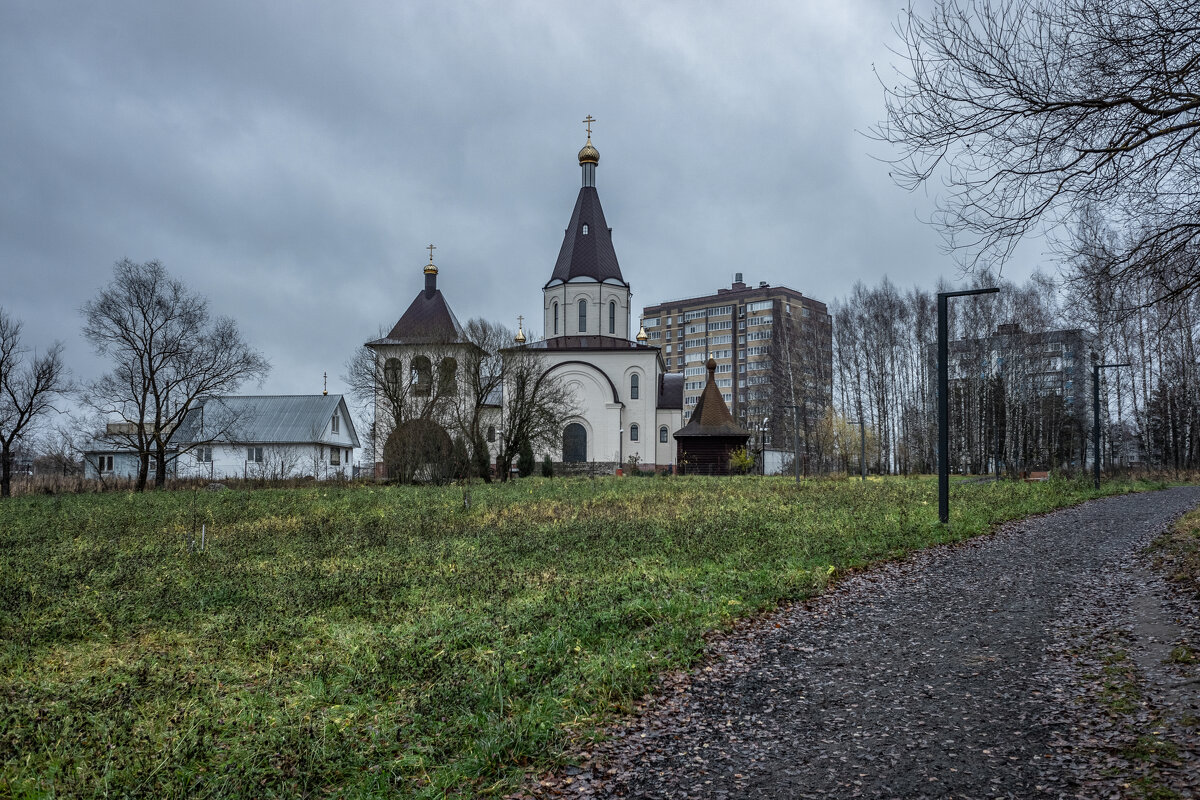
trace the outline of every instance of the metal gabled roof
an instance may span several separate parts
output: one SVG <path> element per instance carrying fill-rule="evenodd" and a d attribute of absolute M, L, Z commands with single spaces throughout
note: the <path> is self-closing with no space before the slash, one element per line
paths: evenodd
<path fill-rule="evenodd" d="M 361 446 L 343 395 L 321 395 L 220 396 L 208 398 L 189 413 L 179 432 L 180 442 L 203 441 L 216 435 L 218 441 L 279 444 L 324 443 L 330 441 L 324 437 L 334 413 L 340 411 L 341 421 L 354 447 Z"/>

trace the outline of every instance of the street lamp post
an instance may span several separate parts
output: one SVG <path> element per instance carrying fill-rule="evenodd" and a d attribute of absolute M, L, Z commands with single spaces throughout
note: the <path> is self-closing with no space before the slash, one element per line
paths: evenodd
<path fill-rule="evenodd" d="M 949 471 L 948 376 L 948 341 L 947 300 L 952 297 L 986 294 L 999 292 L 999 288 L 990 288 L 952 292 L 941 292 L 937 294 L 938 308 L 938 355 L 938 457 L 939 520 L 945 525 L 949 520 Z"/>
<path fill-rule="evenodd" d="M 769 420 L 769 417 L 764 416 L 761 422 L 761 428 L 760 451 L 761 461 L 760 474 L 765 477 L 766 457 L 766 439 Z"/>
<path fill-rule="evenodd" d="M 1098 490 L 1100 486 L 1101 458 L 1100 429 L 1100 389 L 1099 382 L 1101 369 L 1113 367 L 1130 367 L 1131 363 L 1109 364 L 1101 364 L 1097 353 L 1093 351 L 1091 355 L 1093 367 L 1093 440 L 1094 462 L 1093 466 L 1094 488 Z"/>

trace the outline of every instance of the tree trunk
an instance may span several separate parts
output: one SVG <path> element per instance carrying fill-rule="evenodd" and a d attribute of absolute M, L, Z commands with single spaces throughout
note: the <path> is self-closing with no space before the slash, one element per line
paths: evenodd
<path fill-rule="evenodd" d="M 155 490 L 161 490 L 165 488 L 166 480 L 166 455 L 165 448 L 160 447 L 155 454 L 156 465 Z"/>
<path fill-rule="evenodd" d="M 4 441 L 0 450 L 0 497 L 6 498 L 11 496 L 11 473 L 12 461 L 10 447 L 10 443 Z"/>

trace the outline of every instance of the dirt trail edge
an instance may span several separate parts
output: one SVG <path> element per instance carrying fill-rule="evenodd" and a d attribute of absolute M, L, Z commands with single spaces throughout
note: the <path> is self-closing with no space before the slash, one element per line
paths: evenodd
<path fill-rule="evenodd" d="M 1130 668 L 1161 662 L 1162 639 L 1179 626 L 1180 609 L 1134 588 L 1146 585 L 1141 549 L 1178 516 L 1200 503 L 1200 486 L 1108 498 L 1004 526 L 996 534 L 929 551 L 849 577 L 828 594 L 756 621 L 714 644 L 714 659 L 696 673 L 667 681 L 641 714 L 582 756 L 582 766 L 534 782 L 522 796 L 690 798 L 927 797 L 932 798 L 1138 796 L 1113 768 L 1114 787 L 1100 786 L 1095 732 L 1079 719 L 1107 714 L 1100 702 L 1081 709 L 1075 653 L 1099 624 L 1120 628 L 1129 638 Z M 1197 774 L 1196 752 L 1187 749 L 1170 753 L 1180 774 Z"/>

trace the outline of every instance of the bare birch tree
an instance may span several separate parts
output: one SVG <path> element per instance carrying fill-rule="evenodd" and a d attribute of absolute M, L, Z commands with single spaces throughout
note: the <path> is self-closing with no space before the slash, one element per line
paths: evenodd
<path fill-rule="evenodd" d="M 41 354 L 34 353 L 29 357 L 29 349 L 21 344 L 22 324 L 0 308 L 0 497 L 9 497 L 11 493 L 11 477 L 14 451 L 33 433 L 48 414 L 55 409 L 52 402 L 68 390 L 68 374 L 61 357 L 62 345 L 56 342 Z"/>

